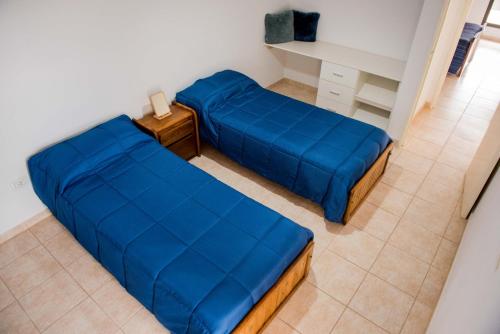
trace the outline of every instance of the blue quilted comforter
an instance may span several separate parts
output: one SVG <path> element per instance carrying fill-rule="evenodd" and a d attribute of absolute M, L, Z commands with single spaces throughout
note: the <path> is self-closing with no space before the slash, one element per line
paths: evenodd
<path fill-rule="evenodd" d="M 253 80 L 238 72 L 227 70 L 215 74 L 210 77 L 196 81 L 193 85 L 178 93 L 176 97 L 177 101 L 194 109 L 198 112 L 201 124 L 201 134 L 202 138 L 239 163 L 307 198 L 321 205 L 325 211 L 325 217 L 331 221 L 342 222 L 350 190 L 376 160 L 390 142 L 390 138 L 383 130 L 361 122 L 293 99 L 262 88 Z"/>
<path fill-rule="evenodd" d="M 120 116 L 77 136 L 48 148 L 29 159 L 29 171 L 35 191 L 45 204 L 87 250 L 111 272 L 121 284 L 159 319 L 173 333 L 226 333 L 231 331 L 277 280 L 312 238 L 311 232 L 241 194 L 176 156 L 139 131 L 126 116 Z"/>
<path fill-rule="evenodd" d="M 448 72 L 456 75 L 465 64 L 467 53 L 477 35 L 483 30 L 483 27 L 480 25 L 472 23 L 465 23 L 463 30 L 456 49 L 451 63 Z"/>

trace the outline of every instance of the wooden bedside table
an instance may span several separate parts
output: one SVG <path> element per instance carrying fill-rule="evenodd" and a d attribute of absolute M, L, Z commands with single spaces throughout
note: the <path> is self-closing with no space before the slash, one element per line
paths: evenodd
<path fill-rule="evenodd" d="M 200 156 L 200 147 L 197 116 L 195 111 L 177 105 L 173 105 L 169 108 L 173 114 L 161 120 L 154 118 L 152 113 L 146 115 L 140 119 L 134 119 L 134 123 L 144 132 L 154 137 L 161 144 L 179 156 L 187 160 L 195 156 Z"/>

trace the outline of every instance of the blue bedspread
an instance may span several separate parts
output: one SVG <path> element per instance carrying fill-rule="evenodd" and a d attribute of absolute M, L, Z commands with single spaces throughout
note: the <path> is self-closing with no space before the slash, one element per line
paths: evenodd
<path fill-rule="evenodd" d="M 29 171 L 35 191 L 53 213 L 88 251 L 108 269 L 122 285 L 158 318 L 172 333 L 226 333 L 231 331 L 277 280 L 313 237 L 311 232 L 236 191 L 178 157 L 138 130 L 126 116 L 120 116 L 80 135 L 53 146 L 33 156 L 29 161 Z"/>
<path fill-rule="evenodd" d="M 463 30 L 456 49 L 451 63 L 448 72 L 456 75 L 465 64 L 467 53 L 477 35 L 483 30 L 482 26 L 477 24 L 471 23 L 465 23 Z"/>
<path fill-rule="evenodd" d="M 175 99 L 179 102 L 198 111 L 202 138 L 239 163 L 307 198 L 321 205 L 325 211 L 325 217 L 332 221 L 341 222 L 346 208 L 350 190 L 376 160 L 390 142 L 390 138 L 383 130 L 361 122 L 293 99 L 262 88 L 253 80 L 238 72 L 227 70 L 197 81 L 191 86 L 178 93 Z"/>

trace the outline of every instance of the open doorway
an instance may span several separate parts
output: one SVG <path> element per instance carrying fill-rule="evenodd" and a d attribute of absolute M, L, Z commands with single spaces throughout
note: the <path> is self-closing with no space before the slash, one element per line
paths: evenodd
<path fill-rule="evenodd" d="M 489 4 L 485 13 L 482 23 L 487 25 L 491 27 L 500 28 L 500 0 L 490 0 Z"/>
<path fill-rule="evenodd" d="M 442 201 L 454 195 L 459 199 L 462 195 L 462 186 L 465 174 L 480 144 L 500 101 L 500 43 L 480 38 L 473 58 L 461 75 L 448 74 L 449 65 L 452 59 L 465 22 L 469 22 L 468 10 L 471 2 L 464 0 L 451 0 L 440 32 L 436 38 L 436 45 L 430 57 L 428 70 L 423 85 L 416 114 L 406 134 L 402 149 L 406 151 L 425 153 L 424 157 L 433 161 L 435 168 L 443 172 L 433 175 L 434 188 L 442 195 Z M 481 14 L 482 18 L 487 6 Z"/>

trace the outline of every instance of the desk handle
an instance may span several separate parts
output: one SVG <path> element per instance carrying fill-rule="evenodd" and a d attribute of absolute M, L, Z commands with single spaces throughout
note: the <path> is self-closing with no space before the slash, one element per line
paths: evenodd
<path fill-rule="evenodd" d="M 340 78 L 343 78 L 345 76 L 343 75 L 335 72 L 331 73 L 334 74 L 332 75 Z"/>
<path fill-rule="evenodd" d="M 340 96 L 340 93 L 332 90 L 330 90 L 329 93 L 336 96 Z"/>

